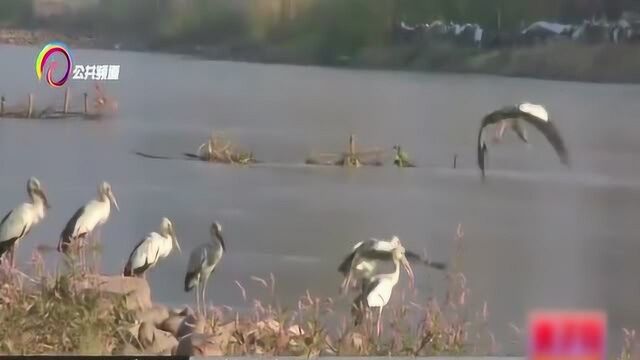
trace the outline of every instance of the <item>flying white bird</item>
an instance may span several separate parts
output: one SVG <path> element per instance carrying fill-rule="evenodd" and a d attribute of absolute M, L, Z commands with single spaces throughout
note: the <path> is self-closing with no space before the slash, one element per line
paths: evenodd
<path fill-rule="evenodd" d="M 22 203 L 5 215 L 0 222 L 0 259 L 7 251 L 11 250 L 11 267 L 15 267 L 15 251 L 19 241 L 28 235 L 33 226 L 39 223 L 45 216 L 46 210 L 50 208 L 46 195 L 38 179 L 32 176 L 27 183 L 27 192 L 31 202 L 29 203 Z"/>
<path fill-rule="evenodd" d="M 184 290 L 189 293 L 196 286 L 196 302 L 198 311 L 200 311 L 200 300 L 202 300 L 203 313 L 206 317 L 206 287 L 209 276 L 214 272 L 226 248 L 222 235 L 222 227 L 218 222 L 214 222 L 211 226 L 210 232 L 211 232 L 212 241 L 201 245 L 196 248 L 191 252 L 185 277 Z"/>
<path fill-rule="evenodd" d="M 108 220 L 112 203 L 119 212 L 119 207 L 111 187 L 109 183 L 103 181 L 98 188 L 98 195 L 97 199 L 92 200 L 82 207 L 78 209 L 67 223 L 60 236 L 57 251 L 67 254 L 73 242 L 79 247 L 81 246 L 80 242 L 86 241 L 88 236 L 101 226 Z"/>
<path fill-rule="evenodd" d="M 352 280 L 368 279 L 375 275 L 379 267 L 381 262 L 388 262 L 393 260 L 392 255 L 393 251 L 401 245 L 398 237 L 394 235 L 390 241 L 385 240 L 371 239 L 357 243 L 353 248 L 352 252 L 347 255 L 337 269 L 345 278 L 341 286 L 343 292 L 348 289 Z M 446 269 L 446 264 L 428 260 L 413 252 L 405 250 L 402 264 L 409 275 L 411 268 L 406 261 L 417 263 L 440 270 Z M 412 271 L 410 276 L 413 277 Z"/>
<path fill-rule="evenodd" d="M 365 281 L 362 292 L 354 301 L 352 309 L 352 313 L 355 317 L 355 325 L 358 326 L 362 321 L 364 312 L 369 308 L 379 308 L 376 329 L 379 337 L 382 329 L 381 322 L 383 308 L 389 301 L 394 288 L 399 280 L 400 268 L 400 264 L 405 258 L 405 250 L 401 245 L 395 247 L 391 253 L 395 268 L 394 272 L 387 274 L 378 274 Z"/>
<path fill-rule="evenodd" d="M 483 136 L 485 127 L 491 125 L 500 124 L 494 139 L 495 143 L 500 141 L 505 130 L 512 129 L 523 142 L 528 143 L 527 133 L 522 123 L 524 121 L 532 125 L 540 131 L 547 139 L 551 144 L 558 155 L 561 161 L 565 166 L 569 167 L 569 157 L 567 149 L 562 138 L 553 122 L 550 121 L 548 113 L 543 106 L 529 103 L 521 103 L 516 105 L 502 108 L 487 115 L 482 120 L 477 139 L 478 164 L 484 180 L 485 174 L 485 163 L 487 156 L 487 146 Z"/>
<path fill-rule="evenodd" d="M 171 221 L 167 218 L 163 216 L 159 232 L 151 232 L 138 243 L 131 253 L 124 269 L 123 275 L 131 277 L 145 277 L 147 270 L 155 266 L 160 259 L 168 256 L 172 250 L 174 243 L 180 253 L 181 251 L 174 228 Z"/>

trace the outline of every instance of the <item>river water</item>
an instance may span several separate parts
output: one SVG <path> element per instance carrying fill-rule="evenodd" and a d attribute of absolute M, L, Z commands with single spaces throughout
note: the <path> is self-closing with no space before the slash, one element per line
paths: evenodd
<path fill-rule="evenodd" d="M 209 300 L 217 304 L 244 306 L 236 280 L 245 285 L 249 297 L 264 295 L 260 285 L 249 277 L 275 275 L 278 297 L 292 303 L 308 289 L 315 295 L 336 297 L 340 278 L 335 268 L 354 242 L 373 237 L 399 236 L 410 250 L 427 251 L 432 259 L 448 261 L 454 253 L 453 240 L 458 223 L 465 233 L 462 264 L 475 306 L 487 301 L 491 326 L 506 350 L 514 336 L 508 324 L 524 325 L 526 311 L 539 307 L 603 308 L 608 312 L 614 350 L 619 349 L 621 327 L 640 327 L 639 285 L 640 215 L 640 86 L 559 82 L 485 76 L 349 70 L 194 60 L 179 56 L 126 52 L 74 50 L 74 61 L 79 64 L 121 64 L 120 80 L 107 83 L 107 91 L 119 100 L 120 112 L 116 118 L 101 121 L 0 119 L 0 211 L 5 212 L 25 199 L 24 186 L 28 176 L 38 176 L 48 192 L 52 208 L 46 219 L 20 244 L 19 257 L 24 268 L 36 244 L 55 245 L 62 227 L 76 209 L 95 196 L 98 182 L 109 180 L 121 207 L 102 229 L 103 254 L 102 267 L 107 274 L 120 272 L 131 249 L 144 234 L 157 228 L 163 215 L 173 219 L 184 253 L 173 254 L 148 273 L 154 300 L 176 305 L 193 301 L 181 288 L 189 250 L 208 239 L 209 224 L 214 220 L 222 222 L 228 249 L 208 289 Z M 526 147 L 508 133 L 503 145 L 491 147 L 487 182 L 482 184 L 475 163 L 475 138 L 481 117 L 495 108 L 523 100 L 545 104 L 566 140 L 572 160 L 571 170 L 564 168 L 542 136 L 530 129 L 532 146 Z M 63 90 L 53 90 L 34 76 L 35 48 L 0 46 L 0 90 L 10 104 L 24 102 L 29 91 L 35 91 L 36 107 L 62 102 Z M 360 145 L 391 150 L 392 144 L 401 143 L 420 167 L 412 170 L 392 167 L 349 169 L 300 165 L 309 153 L 345 149 L 348 133 L 355 133 Z M 251 150 L 268 165 L 245 168 L 178 160 L 152 160 L 133 155 L 135 151 L 171 156 L 194 150 L 215 128 Z M 443 294 L 444 275 L 432 270 L 414 268 L 421 298 Z M 71 80 L 74 107 L 81 107 L 81 92 L 92 85 L 89 81 Z M 50 268 L 57 263 L 57 254 L 46 256 Z M 452 169 L 453 155 L 458 155 L 458 168 Z"/>

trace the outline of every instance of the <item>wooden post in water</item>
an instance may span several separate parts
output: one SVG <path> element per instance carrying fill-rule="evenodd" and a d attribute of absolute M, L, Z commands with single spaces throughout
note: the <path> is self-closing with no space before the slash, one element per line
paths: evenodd
<path fill-rule="evenodd" d="M 66 114 L 67 114 L 69 109 L 70 93 L 70 89 L 68 86 L 65 90 L 64 105 L 63 111 L 65 115 Z"/>
<path fill-rule="evenodd" d="M 0 98 L 0 117 L 2 117 L 4 116 L 5 102 L 5 98 L 6 97 L 2 96 Z"/>
<path fill-rule="evenodd" d="M 454 154 L 453 163 L 453 169 L 456 169 L 457 165 L 457 154 Z"/>
<path fill-rule="evenodd" d="M 86 91 L 83 95 L 84 95 L 84 114 L 87 115 L 88 113 L 88 95 Z"/>
<path fill-rule="evenodd" d="M 27 118 L 31 118 L 33 113 L 33 93 L 29 93 L 28 107 Z"/>

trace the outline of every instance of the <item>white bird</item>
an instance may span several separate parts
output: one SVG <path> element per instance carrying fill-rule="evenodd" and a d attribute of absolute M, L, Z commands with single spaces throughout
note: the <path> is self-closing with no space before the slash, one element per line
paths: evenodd
<path fill-rule="evenodd" d="M 46 195 L 38 179 L 32 176 L 27 183 L 27 192 L 31 202 L 29 203 L 22 203 L 5 215 L 0 222 L 0 259 L 7 251 L 11 250 L 11 267 L 15 267 L 15 251 L 19 241 L 28 235 L 33 226 L 39 223 L 45 216 L 46 210 L 50 208 Z"/>
<path fill-rule="evenodd" d="M 482 120 L 477 139 L 478 164 L 484 180 L 485 174 L 485 162 L 487 150 L 487 146 L 483 136 L 485 127 L 499 123 L 499 127 L 493 142 L 498 142 L 502 137 L 504 132 L 507 128 L 513 130 L 522 141 L 528 144 L 527 133 L 521 121 L 527 122 L 542 132 L 547 139 L 551 144 L 558 155 L 561 161 L 565 166 L 569 166 L 569 157 L 567 149 L 562 138 L 553 122 L 550 121 L 548 113 L 543 106 L 529 103 L 521 103 L 513 106 L 509 106 L 495 111 L 485 116 Z"/>
<path fill-rule="evenodd" d="M 201 245 L 197 247 L 191 252 L 186 273 L 184 287 L 185 292 L 189 292 L 196 286 L 196 302 L 198 311 L 200 311 L 200 299 L 202 300 L 203 308 L 202 314 L 206 315 L 206 287 L 209 276 L 214 272 L 226 248 L 222 235 L 222 227 L 218 222 L 214 222 L 211 226 L 210 233 L 211 231 L 212 241 Z"/>
<path fill-rule="evenodd" d="M 362 321 L 363 313 L 368 308 L 379 308 L 376 328 L 377 330 L 377 336 L 380 336 L 381 330 L 381 320 L 383 308 L 389 301 L 394 288 L 399 280 L 400 268 L 400 264 L 405 258 L 405 250 L 401 245 L 395 247 L 391 253 L 395 268 L 394 272 L 387 274 L 378 274 L 365 281 L 362 292 L 354 301 L 352 309 L 352 313 L 355 317 L 355 325 L 358 326 Z"/>
<path fill-rule="evenodd" d="M 60 236 L 58 247 L 58 252 L 68 253 L 70 245 L 75 242 L 79 248 L 81 241 L 85 241 L 89 235 L 98 227 L 103 225 L 108 220 L 112 203 L 119 212 L 119 207 L 111 188 L 110 184 L 106 182 L 102 182 L 98 188 L 98 195 L 97 199 L 92 200 L 82 207 L 78 209 L 67 223 Z"/>
<path fill-rule="evenodd" d="M 147 270 L 155 266 L 160 259 L 168 256 L 172 250 L 174 243 L 181 254 L 181 249 L 177 239 L 173 225 L 168 218 L 163 216 L 159 232 L 151 232 L 136 245 L 129 257 L 124 269 L 123 276 L 135 277 L 145 276 Z"/>
<path fill-rule="evenodd" d="M 357 243 L 353 248 L 352 252 L 347 255 L 337 269 L 345 278 L 341 286 L 343 292 L 348 289 L 352 280 L 369 279 L 374 275 L 382 262 L 392 261 L 392 252 L 401 245 L 398 237 L 394 235 L 390 241 L 385 240 L 371 239 Z M 413 274 L 410 267 L 406 261 L 407 260 L 437 269 L 442 270 L 446 269 L 446 264 L 428 260 L 413 252 L 405 250 L 403 264 L 408 274 L 413 278 Z"/>

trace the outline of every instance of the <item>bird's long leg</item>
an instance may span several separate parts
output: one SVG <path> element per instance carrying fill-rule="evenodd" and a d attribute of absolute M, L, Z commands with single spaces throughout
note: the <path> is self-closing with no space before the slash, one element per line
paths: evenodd
<path fill-rule="evenodd" d="M 382 323 L 381 318 L 382 320 L 382 314 L 383 306 L 380 306 L 378 315 L 377 324 L 376 329 L 377 327 L 377 337 L 380 337 L 382 329 Z"/>
<path fill-rule="evenodd" d="M 95 236 L 93 239 L 93 244 L 92 248 L 97 249 L 98 245 L 101 244 L 101 226 L 100 227 L 99 225 L 95 231 Z"/>
<path fill-rule="evenodd" d="M 196 310 L 197 314 L 201 314 L 200 303 L 200 281 L 198 281 L 196 285 L 196 290 L 195 294 L 196 300 Z"/>
<path fill-rule="evenodd" d="M 92 236 L 92 243 L 90 247 L 89 248 L 90 251 L 92 264 L 91 265 L 94 271 L 97 271 L 97 261 L 98 255 L 96 254 L 99 242 L 100 242 L 101 234 L 101 228 L 99 225 Z"/>
<path fill-rule="evenodd" d="M 78 264 L 81 272 L 83 269 L 84 264 L 83 247 L 82 245 L 83 239 L 80 235 L 76 239 L 72 240 L 73 244 L 71 244 L 72 248 L 72 253 L 70 254 L 73 254 L 73 250 L 75 250 L 77 258 L 78 258 Z"/>
<path fill-rule="evenodd" d="M 208 277 L 207 275 L 204 279 L 204 282 L 202 288 L 202 293 L 203 311 L 203 316 L 206 320 L 207 311 L 206 292 L 206 288 L 208 281 Z"/>
<path fill-rule="evenodd" d="M 83 237 L 78 239 L 79 244 L 80 248 L 79 252 L 80 256 L 80 262 L 82 271 L 86 272 L 88 268 L 87 267 L 87 249 L 89 241 L 89 238 L 90 234 L 87 234 Z"/>
<path fill-rule="evenodd" d="M 10 250 L 11 260 L 11 269 L 15 269 L 15 255 L 16 249 L 18 245 L 17 241 L 12 247 L 11 252 Z"/>

